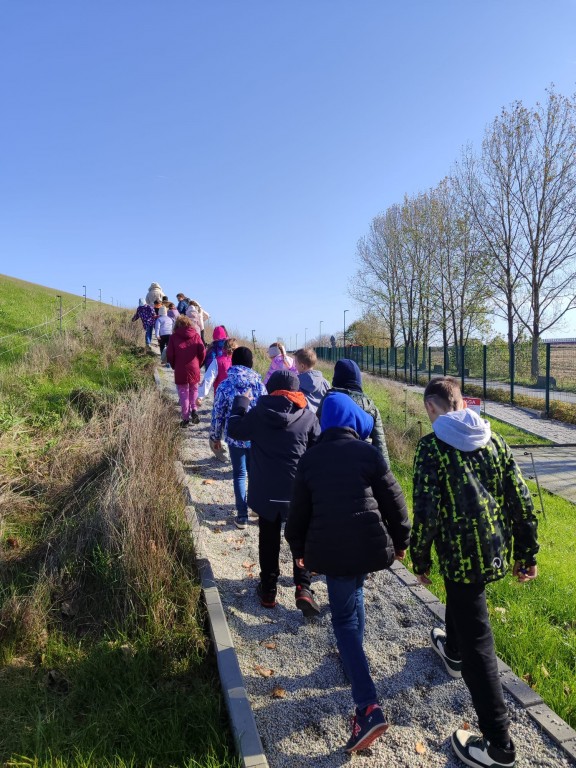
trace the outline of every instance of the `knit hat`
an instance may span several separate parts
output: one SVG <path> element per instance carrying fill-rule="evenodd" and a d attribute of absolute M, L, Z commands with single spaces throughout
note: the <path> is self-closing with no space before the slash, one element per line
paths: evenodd
<path fill-rule="evenodd" d="M 329 392 L 323 402 L 321 414 L 321 429 L 324 431 L 332 427 L 345 427 L 352 428 L 363 441 L 370 435 L 374 426 L 374 418 L 363 410 L 346 394 L 337 392 Z"/>
<path fill-rule="evenodd" d="M 232 353 L 232 365 L 241 365 L 248 368 L 252 368 L 253 364 L 253 355 L 252 350 L 246 347 L 236 347 Z"/>
<path fill-rule="evenodd" d="M 167 314 L 167 309 L 165 306 L 161 306 L 159 309 L 158 314 L 160 316 L 166 316 Z"/>
<path fill-rule="evenodd" d="M 139 306 L 143 306 L 145 303 L 145 301 L 141 298 L 139 298 L 138 303 L 139 301 Z"/>
<path fill-rule="evenodd" d="M 213 340 L 215 341 L 219 340 L 223 340 L 227 338 L 227 332 L 225 326 L 216 326 L 213 331 Z"/>
<path fill-rule="evenodd" d="M 278 344 L 271 344 L 268 349 L 268 353 L 269 357 L 273 358 L 280 354 L 282 352 L 281 351 L 277 345 Z"/>
<path fill-rule="evenodd" d="M 294 372 L 287 370 L 281 370 L 273 373 L 266 384 L 266 388 L 269 394 L 271 394 L 278 390 L 282 390 L 295 392 L 299 390 L 299 381 L 298 376 Z"/>
<path fill-rule="evenodd" d="M 341 359 L 336 362 L 334 369 L 334 373 L 332 381 L 332 386 L 341 389 L 347 389 L 358 392 L 362 392 L 362 382 L 360 369 L 354 361 L 349 359 Z"/>

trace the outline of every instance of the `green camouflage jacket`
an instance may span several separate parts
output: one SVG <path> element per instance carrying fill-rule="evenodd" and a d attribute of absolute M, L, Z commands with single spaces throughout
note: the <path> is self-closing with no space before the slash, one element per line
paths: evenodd
<path fill-rule="evenodd" d="M 432 433 L 419 440 L 414 462 L 413 521 L 410 549 L 415 574 L 427 573 L 431 566 L 431 546 L 435 545 L 442 575 L 449 580 L 462 583 L 485 583 L 504 577 L 510 556 L 526 565 L 534 565 L 537 551 L 537 522 L 530 493 L 505 441 L 494 433 L 486 446 L 470 452 L 461 451 L 440 440 Z"/>

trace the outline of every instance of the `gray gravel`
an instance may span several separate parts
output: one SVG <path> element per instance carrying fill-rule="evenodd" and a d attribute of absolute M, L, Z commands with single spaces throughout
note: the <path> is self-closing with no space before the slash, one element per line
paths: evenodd
<path fill-rule="evenodd" d="M 231 466 L 214 460 L 208 446 L 209 401 L 200 412 L 201 424 L 187 429 L 182 442 L 182 460 L 196 504 L 203 545 L 212 565 L 264 749 L 271 768 L 333 768 L 350 763 L 401 768 L 450 768 L 463 765 L 453 756 L 449 734 L 467 722 L 474 731 L 478 725 L 465 683 L 450 679 L 427 641 L 435 619 L 391 571 L 371 575 L 365 586 L 367 621 L 365 647 L 381 703 L 391 725 L 390 730 L 366 751 L 349 758 L 342 749 L 349 736 L 353 705 L 349 687 L 339 660 L 330 623 L 325 583 L 320 576 L 314 582 L 315 595 L 323 610 L 318 619 L 305 619 L 295 607 L 289 548 L 283 543 L 277 608 L 270 610 L 262 608 L 254 595 L 258 577 L 257 522 L 252 516 L 247 530 L 241 531 L 233 526 L 234 505 Z M 518 768 L 538 767 L 557 768 L 573 765 L 510 697 L 506 696 L 512 722 L 512 736 L 518 746 Z M 162 369 L 159 375 L 164 386 L 173 393 L 172 374 Z"/>

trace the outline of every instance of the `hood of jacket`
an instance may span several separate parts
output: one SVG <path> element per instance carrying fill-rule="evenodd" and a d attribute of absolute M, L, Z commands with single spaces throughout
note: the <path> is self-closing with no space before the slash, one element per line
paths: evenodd
<path fill-rule="evenodd" d="M 300 390 L 306 393 L 314 391 L 318 389 L 323 381 L 325 381 L 324 377 L 321 371 L 314 369 L 312 369 L 298 375 L 300 383 Z"/>
<path fill-rule="evenodd" d="M 194 327 L 184 326 L 177 326 L 173 332 L 173 336 L 177 339 L 181 341 L 186 340 L 194 340 L 196 336 L 200 342 L 201 341 L 200 337 L 197 331 Z"/>
<path fill-rule="evenodd" d="M 435 434 L 439 439 L 458 450 L 470 452 L 486 446 L 491 438 L 491 430 L 489 422 L 483 419 L 473 410 L 467 408 L 450 412 L 437 418 L 432 425 Z"/>
<path fill-rule="evenodd" d="M 228 370 L 228 374 L 226 380 L 230 386 L 234 388 L 236 394 L 244 394 L 247 390 L 261 382 L 261 378 L 256 370 L 241 365 L 233 365 Z"/>
<path fill-rule="evenodd" d="M 355 431 L 363 441 L 370 435 L 374 426 L 374 418 L 363 410 L 346 394 L 330 391 L 324 400 L 321 415 L 321 427 L 322 431 L 335 427 L 345 428 L 349 428 Z"/>
<path fill-rule="evenodd" d="M 358 392 L 362 392 L 362 385 L 361 372 L 356 362 L 350 359 L 341 359 L 336 362 L 332 382 L 333 388 L 346 389 Z"/>
<path fill-rule="evenodd" d="M 288 398 L 281 395 L 271 395 L 262 395 L 258 400 L 256 406 L 260 416 L 266 424 L 272 428 L 285 429 L 291 424 L 299 420 L 306 411 L 302 408 L 295 407 L 294 405 Z"/>

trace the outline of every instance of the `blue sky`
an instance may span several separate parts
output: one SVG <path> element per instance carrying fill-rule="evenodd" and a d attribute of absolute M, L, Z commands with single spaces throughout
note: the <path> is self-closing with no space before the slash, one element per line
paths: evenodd
<path fill-rule="evenodd" d="M 292 347 L 319 334 L 341 331 L 345 308 L 349 323 L 361 314 L 346 292 L 355 270 L 355 246 L 375 215 L 400 199 L 438 184 L 468 141 L 478 147 L 485 127 L 503 107 L 517 98 L 532 106 L 552 81 L 560 93 L 573 93 L 576 82 L 576 0 L 437 0 L 396 0 L 153 0 L 0 0 L 0 272 L 55 288 L 96 298 L 133 307 L 154 280 L 172 297 L 181 290 L 202 303 L 215 320 L 268 343 L 281 335 Z M 552 335 L 576 335 L 574 313 L 563 331 Z"/>

